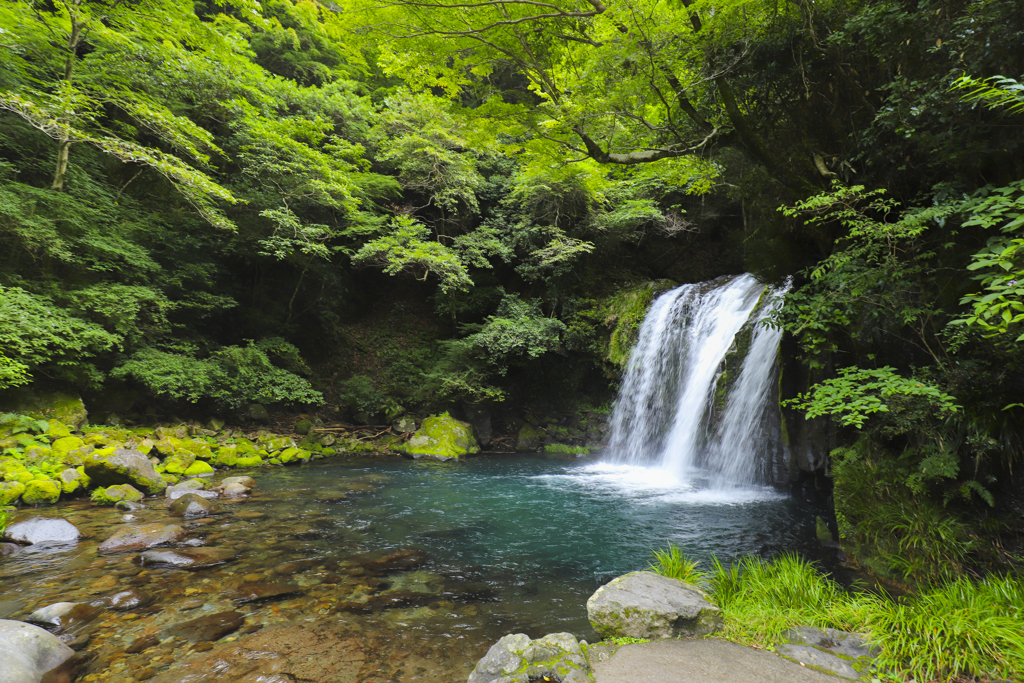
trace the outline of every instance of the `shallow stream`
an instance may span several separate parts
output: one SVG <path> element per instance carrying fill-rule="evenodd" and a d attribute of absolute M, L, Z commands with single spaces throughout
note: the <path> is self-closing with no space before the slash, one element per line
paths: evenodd
<path fill-rule="evenodd" d="M 166 501 L 152 499 L 127 522 L 123 512 L 81 501 L 39 510 L 40 514 L 66 517 L 91 537 L 72 546 L 30 547 L 0 563 L 0 618 L 24 618 L 34 609 L 60 601 L 91 602 L 133 586 L 153 601 L 125 612 L 105 609 L 84 627 L 78 646 L 91 660 L 84 680 L 233 681 L 431 682 L 458 683 L 493 642 L 508 632 L 524 632 L 533 637 L 562 630 L 595 640 L 586 618 L 586 600 L 599 585 L 619 574 L 646 567 L 652 550 L 673 542 L 694 556 L 730 559 L 749 552 L 770 556 L 788 550 L 828 563 L 814 535 L 814 512 L 769 488 L 711 492 L 679 483 L 657 470 L 602 463 L 598 457 L 564 460 L 537 456 L 478 457 L 456 465 L 387 458 L 344 459 L 254 472 L 258 487 L 250 498 L 222 504 L 221 515 L 184 522 L 168 516 Z M 235 550 L 237 559 L 201 570 L 145 569 L 134 562 L 137 552 L 101 556 L 95 548 L 123 523 L 182 522 L 191 532 L 186 543 Z M 227 611 L 238 611 L 245 625 L 214 643 L 168 631 L 176 624 Z M 251 601 L 239 597 L 242 585 L 287 585 L 292 593 Z M 152 646 L 134 654 L 125 651 L 148 636 Z"/>

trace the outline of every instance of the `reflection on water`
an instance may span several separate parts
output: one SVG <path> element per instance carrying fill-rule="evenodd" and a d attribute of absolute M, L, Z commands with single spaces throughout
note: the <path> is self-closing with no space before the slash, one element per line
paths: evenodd
<path fill-rule="evenodd" d="M 745 553 L 773 554 L 790 549 L 820 560 L 811 511 L 770 489 L 752 488 L 722 492 L 701 489 L 699 476 L 685 485 L 656 470 L 601 462 L 517 456 L 473 459 L 457 465 L 388 459 L 338 460 L 257 472 L 258 489 L 252 498 L 225 506 L 225 515 L 186 523 L 191 543 L 237 550 L 236 561 L 197 571 L 141 568 L 131 561 L 135 554 L 99 556 L 95 548 L 123 523 L 123 513 L 78 502 L 45 509 L 44 514 L 66 516 L 92 537 L 72 547 L 31 548 L 0 564 L 0 608 L 14 609 L 13 618 L 24 618 L 32 609 L 59 601 L 93 601 L 131 585 L 155 598 L 145 609 L 101 615 L 86 649 L 95 655 L 91 680 L 134 680 L 141 667 L 151 667 L 158 680 L 207 680 L 205 671 L 256 655 L 237 651 L 247 643 L 282 653 L 273 665 L 284 671 L 319 657 L 311 650 L 304 655 L 293 642 L 322 642 L 324 653 L 352 649 L 349 679 L 338 673 L 304 674 L 314 680 L 456 681 L 464 678 L 489 645 L 506 632 L 524 632 L 533 637 L 562 630 L 593 640 L 585 609 L 586 598 L 602 583 L 619 574 L 646 567 L 652 550 L 672 541 L 694 556 L 729 559 Z M 165 638 L 163 628 L 226 609 L 244 613 L 246 627 L 210 648 Z M 295 585 L 300 592 L 263 602 L 238 603 L 239 585 L 283 580 Z M 163 501 L 149 501 L 135 522 L 170 521 Z M 156 634 L 162 643 L 140 654 L 123 654 L 143 634 Z M 423 553 L 385 555 L 396 549 L 416 549 Z M 205 660 L 218 654 L 221 665 Z"/>

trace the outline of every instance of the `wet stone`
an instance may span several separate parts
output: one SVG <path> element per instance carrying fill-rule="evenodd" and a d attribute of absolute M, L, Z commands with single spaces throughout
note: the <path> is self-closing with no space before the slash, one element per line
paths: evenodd
<path fill-rule="evenodd" d="M 14 519 L 8 526 L 3 536 L 3 540 L 30 545 L 41 543 L 69 543 L 76 542 L 82 535 L 76 527 L 65 519 L 61 518 L 38 516 L 22 516 Z"/>
<path fill-rule="evenodd" d="M 129 512 L 133 512 L 146 509 L 146 506 L 136 501 L 124 500 L 116 502 L 114 507 L 119 510 Z"/>
<path fill-rule="evenodd" d="M 139 555 L 136 560 L 141 566 L 163 566 L 187 569 L 198 569 L 228 562 L 237 556 L 236 552 L 229 549 L 202 547 L 198 548 L 175 550 L 159 550 L 147 551 Z"/>
<path fill-rule="evenodd" d="M 348 561 L 352 565 L 361 567 L 370 572 L 381 573 L 410 570 L 426 564 L 428 558 L 425 551 L 417 549 L 399 549 L 392 551 L 364 554 L 351 557 Z"/>
<path fill-rule="evenodd" d="M 159 644 L 159 638 L 155 633 L 150 635 L 141 637 L 137 639 L 124 651 L 129 654 L 136 654 L 144 651 Z"/>
<path fill-rule="evenodd" d="M 186 611 L 196 609 L 204 606 L 207 602 L 203 599 L 197 598 L 193 598 L 182 602 L 176 606 L 179 611 Z"/>
<path fill-rule="evenodd" d="M 151 603 L 153 599 L 151 596 L 135 588 L 129 588 L 104 598 L 104 603 L 108 608 L 119 611 L 134 609 L 144 607 Z"/>
<path fill-rule="evenodd" d="M 77 648 L 85 645 L 89 637 L 87 630 L 88 626 L 103 612 L 102 608 L 86 604 L 77 604 L 57 618 L 52 631 L 61 641 L 73 648 Z"/>
<path fill-rule="evenodd" d="M 231 599 L 237 604 L 266 601 L 292 595 L 301 592 L 301 587 L 296 584 L 288 583 L 279 583 L 262 582 L 258 583 L 245 583 L 238 587 Z"/>
<path fill-rule="evenodd" d="M 163 634 L 165 638 L 171 636 L 184 638 L 194 643 L 206 641 L 215 641 L 237 630 L 244 622 L 244 615 L 235 611 L 229 611 L 209 615 L 174 625 L 164 629 Z"/>
<path fill-rule="evenodd" d="M 215 491 L 210 491 L 190 488 L 184 489 L 177 487 L 168 487 L 166 495 L 167 499 L 171 501 L 175 501 L 183 496 L 187 494 L 193 494 L 205 499 L 215 499 L 219 497 L 219 494 Z"/>
<path fill-rule="evenodd" d="M 219 506 L 202 497 L 195 492 L 188 492 L 180 497 L 171 504 L 169 508 L 169 513 L 173 516 L 189 518 L 194 517 L 204 517 L 220 512 Z"/>
<path fill-rule="evenodd" d="M 3 558 L 12 555 L 16 553 L 20 550 L 20 546 L 16 544 L 10 543 L 0 543 L 0 558 Z"/>
<path fill-rule="evenodd" d="M 25 606 L 24 602 L 17 600 L 0 600 L 0 619 L 6 619 L 10 616 L 22 610 Z"/>
<path fill-rule="evenodd" d="M 186 531 L 179 525 L 156 523 L 149 523 L 130 526 L 120 529 L 112 536 L 101 544 L 97 551 L 101 553 L 108 553 L 140 550 L 179 541 L 186 535 Z"/>
<path fill-rule="evenodd" d="M 35 611 L 24 620 L 28 622 L 50 626 L 60 626 L 60 617 L 67 613 L 79 603 L 72 602 L 58 602 Z"/>

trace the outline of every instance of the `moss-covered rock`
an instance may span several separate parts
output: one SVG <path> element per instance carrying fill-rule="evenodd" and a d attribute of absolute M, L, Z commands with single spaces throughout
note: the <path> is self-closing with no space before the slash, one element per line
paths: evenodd
<path fill-rule="evenodd" d="M 525 424 L 519 431 L 517 435 L 516 446 L 516 450 L 522 452 L 529 452 L 534 451 L 539 448 L 542 442 L 543 434 L 537 428 L 530 424 Z"/>
<path fill-rule="evenodd" d="M 301 435 L 305 435 L 309 434 L 312 428 L 312 422 L 307 419 L 303 419 L 296 422 L 294 428 L 295 432 Z"/>
<path fill-rule="evenodd" d="M 99 486 L 108 486 L 116 484 L 130 484 L 152 494 L 160 493 L 166 486 L 164 479 L 157 473 L 149 459 L 139 451 L 123 449 L 103 449 L 95 451 L 86 458 L 83 466 L 86 474 Z"/>
<path fill-rule="evenodd" d="M 182 449 L 177 452 L 172 456 L 166 459 L 163 463 L 165 472 L 176 474 L 180 474 L 185 473 L 188 468 L 192 465 L 196 458 L 194 454 Z"/>
<path fill-rule="evenodd" d="M 211 462 L 216 466 L 229 467 L 234 467 L 238 459 L 238 453 L 237 448 L 234 444 L 222 446 L 218 449 Z"/>
<path fill-rule="evenodd" d="M 667 280 L 657 280 L 643 283 L 621 290 L 611 297 L 601 302 L 598 311 L 609 334 L 602 340 L 605 345 L 604 358 L 617 366 L 624 366 L 638 338 L 640 326 L 650 305 L 657 294 L 677 286 L 677 283 Z"/>
<path fill-rule="evenodd" d="M 34 480 L 29 482 L 25 486 L 25 490 L 22 496 L 22 502 L 27 505 L 43 505 L 56 503 L 59 499 L 61 492 L 61 485 L 53 481 Z"/>
<path fill-rule="evenodd" d="M 403 448 L 403 452 L 415 458 L 426 458 L 446 461 L 453 460 L 465 455 L 480 452 L 480 447 L 474 437 L 471 425 L 447 416 L 436 416 L 425 419 L 419 429 Z"/>
<path fill-rule="evenodd" d="M 30 467 L 40 467 L 45 465 L 52 461 L 53 457 L 53 452 L 51 448 L 44 446 L 30 446 L 23 451 L 22 458 L 26 465 Z"/>
<path fill-rule="evenodd" d="M 54 419 L 49 421 L 49 426 L 45 432 L 46 437 L 51 440 L 55 440 L 70 436 L 72 431 L 69 426 L 58 420 Z"/>
<path fill-rule="evenodd" d="M 235 467 L 240 468 L 254 468 L 262 466 L 264 462 L 261 456 L 257 454 L 253 454 L 249 455 L 239 456 L 236 460 Z"/>
<path fill-rule="evenodd" d="M 0 507 L 12 505 L 22 496 L 26 489 L 25 484 L 17 481 L 7 481 L 0 483 Z"/>
<path fill-rule="evenodd" d="M 189 477 L 196 476 L 201 476 L 211 474 L 214 472 L 214 468 L 208 463 L 201 460 L 196 460 L 185 470 L 184 475 Z"/>
<path fill-rule="evenodd" d="M 43 390 L 34 384 L 29 386 L 6 390 L 0 404 L 0 412 L 9 412 L 46 420 L 54 420 L 78 428 L 85 424 L 88 414 L 80 396 L 74 393 L 58 390 Z"/>
<path fill-rule="evenodd" d="M 81 438 L 74 436 L 68 435 L 55 439 L 51 445 L 51 449 L 56 453 L 60 453 L 62 457 L 71 451 L 83 447 L 85 444 Z"/>
<path fill-rule="evenodd" d="M 76 492 L 83 491 L 88 488 L 90 481 L 87 475 L 84 474 L 84 468 L 68 468 L 61 472 L 58 476 L 62 489 L 65 494 L 71 494 Z"/>
<path fill-rule="evenodd" d="M 144 498 L 144 494 L 132 486 L 127 484 L 114 485 L 104 488 L 98 488 L 91 492 L 90 499 L 94 502 L 101 505 L 113 505 L 123 500 L 132 501 L 139 501 Z"/>

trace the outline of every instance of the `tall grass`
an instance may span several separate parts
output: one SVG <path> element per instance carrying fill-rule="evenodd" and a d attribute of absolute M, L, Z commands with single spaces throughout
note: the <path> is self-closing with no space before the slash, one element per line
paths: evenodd
<path fill-rule="evenodd" d="M 883 594 L 847 590 L 819 571 L 814 564 L 789 553 L 771 561 L 749 556 L 727 566 L 714 557 L 709 575 L 702 575 L 699 564 L 670 548 L 660 552 L 654 571 L 666 568 L 704 577 L 704 583 L 726 619 L 723 636 L 750 645 L 769 648 L 779 643 L 788 629 L 802 624 L 862 633 L 881 650 L 876 660 L 882 679 L 947 682 L 970 677 L 1024 681 L 1024 581 L 1019 577 L 993 577 L 977 582 L 964 577 L 949 580 L 917 595 L 898 600 Z"/>
<path fill-rule="evenodd" d="M 679 547 L 670 543 L 667 548 L 653 551 L 654 561 L 648 566 L 651 570 L 661 575 L 695 585 L 702 585 L 706 583 L 707 575 L 699 569 L 699 561 L 690 559 L 684 555 Z"/>

